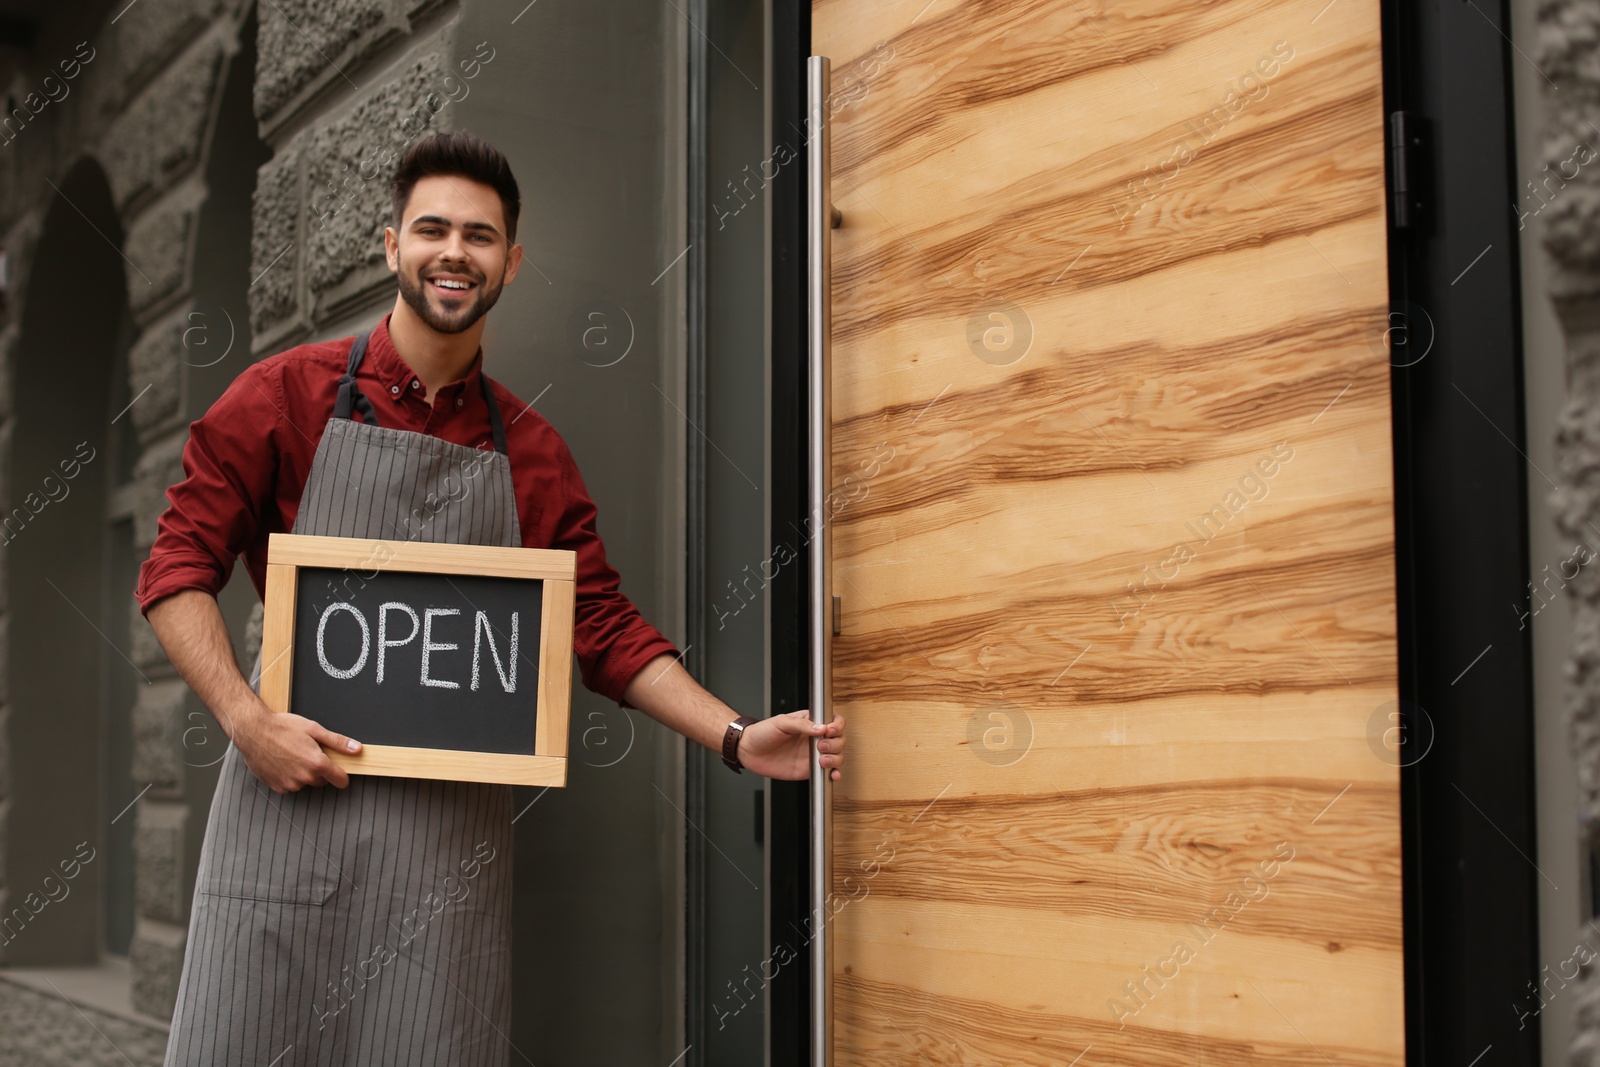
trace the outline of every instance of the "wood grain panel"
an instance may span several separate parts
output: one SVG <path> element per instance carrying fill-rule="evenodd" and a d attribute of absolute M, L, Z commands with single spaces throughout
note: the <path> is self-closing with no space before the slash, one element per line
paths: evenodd
<path fill-rule="evenodd" d="M 832 791 L 834 1064 L 1398 1064 L 1403 1062 L 1401 871 L 1396 760 L 1373 739 L 1396 695 L 1395 597 L 1379 8 L 1373 0 L 1132 0 L 1128 3 L 815 0 L 812 50 L 834 62 L 833 195 L 844 221 L 832 237 L 835 590 L 844 608 L 832 666 L 836 707 L 852 722 L 851 772 Z M 1031 342 L 996 353 L 979 339 L 996 322 Z"/>
<path fill-rule="evenodd" d="M 1106 1019 L 1051 1014 L 997 1005 L 987 998 L 932 997 L 916 986 L 874 982 L 847 974 L 837 984 L 841 1007 L 835 1012 L 840 1042 L 872 1048 L 872 1062 L 887 1067 L 933 1063 L 1014 1067 L 1123 1067 L 1130 1063 L 1160 1067 L 1191 1067 L 1208 1064 L 1217 1067 L 1324 1067 L 1379 1067 L 1394 1061 L 1336 1038 L 1313 1043 L 1280 1020 L 1275 1034 L 1232 1038 L 1146 1026 L 1120 1027 Z M 1232 997 L 1239 1002 L 1255 994 L 1246 980 Z"/>
<path fill-rule="evenodd" d="M 914 802 L 919 809 L 937 797 L 1055 795 L 1068 786 L 1074 790 L 1158 787 L 1179 783 L 1245 779 L 1269 771 L 1275 776 L 1338 782 L 1316 806 L 1296 813 L 1308 821 L 1345 786 L 1389 782 L 1389 767 L 1374 758 L 1363 721 L 1339 716 L 1353 699 L 1377 710 L 1385 700 L 1380 690 L 1354 693 L 1278 694 L 1265 697 L 1186 697 L 1109 705 L 1078 703 L 1064 696 L 1053 706 L 1024 706 L 998 697 L 880 702 L 872 715 L 851 721 L 851 762 L 857 782 L 850 790 L 850 800 Z M 987 745 L 987 763 L 976 753 Z M 1012 737 L 1004 736 L 1009 715 Z"/>
<path fill-rule="evenodd" d="M 1398 850 L 1385 829 L 1391 794 L 1385 783 L 1354 785 L 1338 798 L 1337 817 L 1308 821 L 1334 798 L 1320 780 L 1228 780 L 1025 795 L 1009 794 L 943 798 L 913 823 L 925 803 L 836 801 L 836 893 L 844 898 L 861 892 L 843 881 L 852 874 L 875 896 L 988 905 L 1002 899 L 1008 908 L 1161 922 L 1173 918 L 1175 902 L 1197 900 L 1199 905 L 1180 920 L 1213 925 L 1230 894 L 1271 896 L 1273 908 L 1241 908 L 1224 924 L 1230 931 L 1268 933 L 1337 951 L 1350 947 L 1389 948 L 1400 936 L 1398 913 L 1387 910 L 1388 894 L 1400 875 Z M 1274 873 L 1264 879 L 1257 867 L 1265 862 Z"/>
<path fill-rule="evenodd" d="M 1337 949 L 1222 928 L 1205 940 L 1177 922 L 1164 927 L 1146 919 L 1086 918 L 1032 912 L 1022 924 L 1000 901 L 987 906 L 887 899 L 869 895 L 840 913 L 856 917 L 871 934 L 844 944 L 835 970 L 841 991 L 853 977 L 913 990 L 934 1003 L 964 1008 L 986 1005 L 970 1015 L 1008 1011 L 1035 1017 L 1038 1038 L 1071 1041 L 1080 1028 L 1108 1041 L 1121 1034 L 1121 1059 L 1152 1035 L 1183 1034 L 1189 1021 L 1202 1014 L 1209 1024 L 1202 1041 L 1257 1042 L 1271 1047 L 1294 1033 L 1284 1017 L 1292 1019 L 1306 1045 L 1323 1049 L 1352 1045 L 1338 1015 L 1324 1009 L 1333 1000 L 1385 1024 L 1399 1019 L 1400 1005 L 1377 996 L 1373 980 L 1385 968 L 1384 953 L 1359 947 Z M 1179 941 L 1192 947 L 1188 961 L 1157 984 L 1155 969 Z M 1295 978 L 1264 986 L 1260 974 L 1275 968 Z M 965 1019 L 949 1018 L 947 1026 L 920 1024 L 927 1031 L 961 1030 Z M 1271 895 L 1248 907 L 1270 909 L 1281 902 Z M 1254 1016 L 1265 1007 L 1277 1008 L 1269 1025 Z M 1141 983 L 1137 1005 L 1127 990 L 1133 982 Z M 1055 951 L 1041 956 L 1032 945 L 1049 943 Z"/>

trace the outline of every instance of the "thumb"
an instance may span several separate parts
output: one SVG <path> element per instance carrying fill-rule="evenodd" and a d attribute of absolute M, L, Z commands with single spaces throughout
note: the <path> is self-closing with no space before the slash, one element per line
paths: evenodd
<path fill-rule="evenodd" d="M 312 735 L 315 740 L 325 747 L 341 752 L 352 754 L 358 753 L 361 748 L 361 744 L 353 739 L 327 729 L 319 724 L 313 724 Z"/>
<path fill-rule="evenodd" d="M 782 733 L 795 736 L 809 735 L 818 732 L 822 727 L 812 721 L 810 711 L 806 709 L 801 709 L 772 718 Z"/>

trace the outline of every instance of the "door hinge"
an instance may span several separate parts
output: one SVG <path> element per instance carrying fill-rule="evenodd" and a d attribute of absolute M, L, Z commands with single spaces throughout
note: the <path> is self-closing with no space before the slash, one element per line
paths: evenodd
<path fill-rule="evenodd" d="M 1388 127 L 1390 214 L 1392 228 L 1399 230 L 1409 230 L 1421 227 L 1427 210 L 1425 183 L 1427 172 L 1427 122 L 1415 112 L 1401 110 L 1390 113 Z"/>

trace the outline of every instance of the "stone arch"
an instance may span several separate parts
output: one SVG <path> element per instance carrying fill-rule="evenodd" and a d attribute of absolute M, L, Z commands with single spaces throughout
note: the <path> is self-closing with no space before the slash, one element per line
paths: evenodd
<path fill-rule="evenodd" d="M 28 623 L 5 627 L 10 670 L 9 729 L 12 763 L 5 882 L 17 890 L 7 901 L 9 916 L 21 905 L 31 917 L 7 948 L 10 962 L 89 963 L 98 959 L 102 929 L 97 901 L 105 864 L 86 863 L 61 898 L 33 911 L 28 893 L 49 894 L 43 880 L 72 858 L 81 842 L 98 855 L 106 848 L 103 790 L 84 785 L 102 782 L 108 758 L 101 712 L 112 651 L 97 632 L 105 626 L 105 495 L 114 431 L 111 384 L 131 333 L 118 218 L 106 174 L 97 162 L 85 157 L 61 178 L 33 242 L 16 343 L 8 474 L 10 506 L 0 521 L 0 537 L 12 616 Z"/>

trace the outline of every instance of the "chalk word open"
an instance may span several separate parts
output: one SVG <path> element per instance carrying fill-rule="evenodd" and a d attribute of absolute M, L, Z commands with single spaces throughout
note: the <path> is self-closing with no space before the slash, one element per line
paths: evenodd
<path fill-rule="evenodd" d="M 388 601 L 377 609 L 375 675 L 376 684 L 384 683 L 389 650 L 406 647 L 420 637 L 420 684 L 429 687 L 459 689 L 462 683 L 434 675 L 433 657 L 438 653 L 462 651 L 458 643 L 435 640 L 435 621 L 461 616 L 461 609 L 425 607 L 420 618 L 416 609 L 404 602 Z M 373 655 L 372 628 L 364 612 L 346 601 L 333 601 L 321 612 L 316 634 L 317 661 L 325 673 L 332 678 L 345 681 L 359 676 Z M 480 690 L 482 653 L 486 645 L 499 682 L 506 693 L 516 693 L 519 656 L 519 612 L 511 611 L 507 654 L 503 660 L 487 612 L 478 610 L 473 621 L 470 690 Z M 335 666 L 328 658 L 325 639 L 330 623 L 346 613 L 360 630 L 360 652 L 352 665 L 345 667 Z M 403 637 L 393 637 L 392 623 L 402 626 L 409 620 L 409 632 Z"/>

